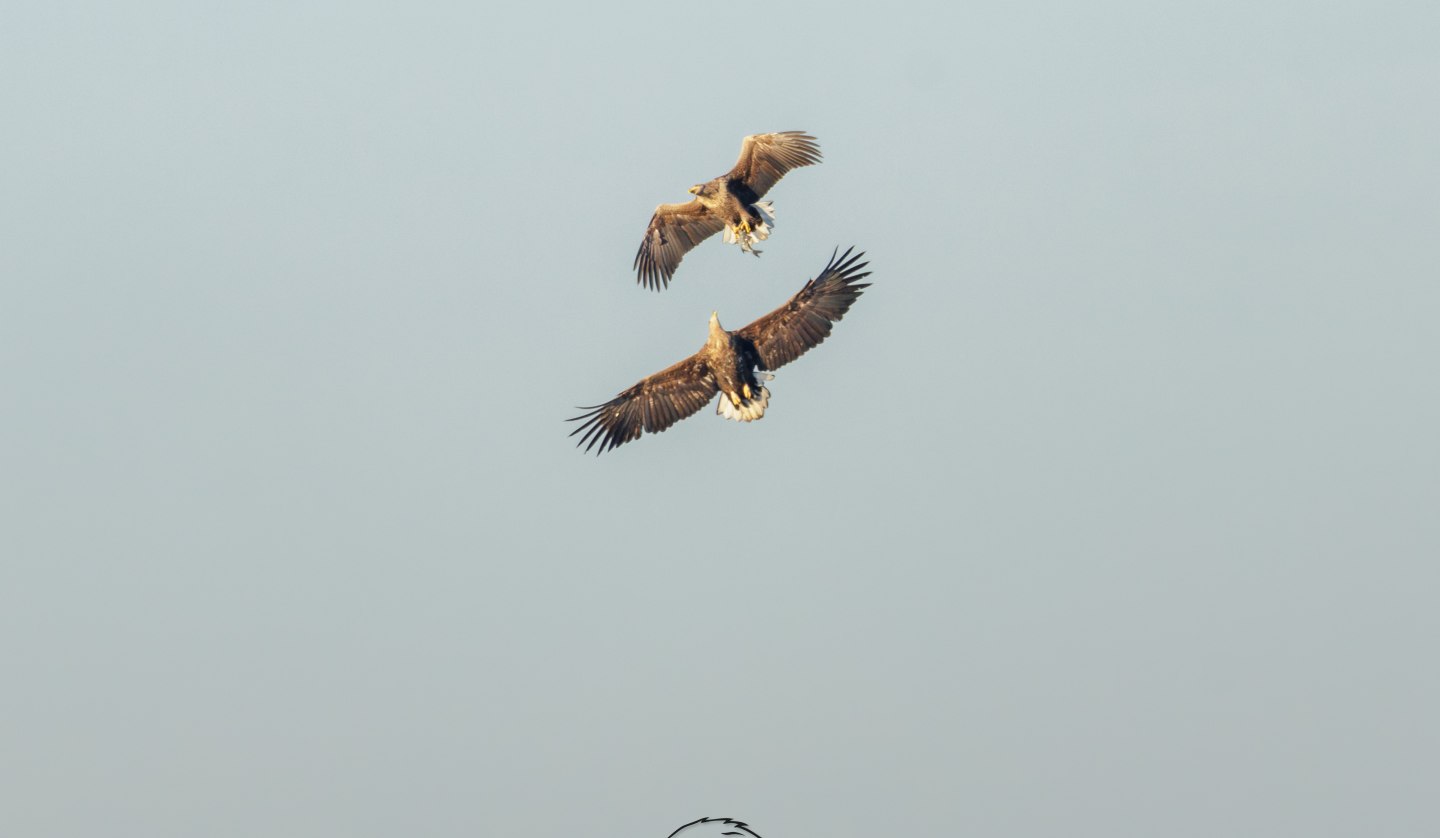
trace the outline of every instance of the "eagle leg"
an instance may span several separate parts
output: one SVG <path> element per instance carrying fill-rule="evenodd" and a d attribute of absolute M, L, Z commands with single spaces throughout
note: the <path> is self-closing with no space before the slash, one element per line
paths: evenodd
<path fill-rule="evenodd" d="M 754 249 L 752 245 L 757 241 L 762 240 L 760 237 L 756 237 L 753 232 L 756 228 L 752 227 L 748 222 L 743 221 L 738 223 L 730 225 L 726 228 L 726 243 L 736 243 L 741 247 L 742 251 L 759 256 L 761 251 Z"/>
<path fill-rule="evenodd" d="M 742 392 L 745 400 L 749 401 L 752 397 L 752 392 L 750 386 L 746 383 L 742 383 Z"/>

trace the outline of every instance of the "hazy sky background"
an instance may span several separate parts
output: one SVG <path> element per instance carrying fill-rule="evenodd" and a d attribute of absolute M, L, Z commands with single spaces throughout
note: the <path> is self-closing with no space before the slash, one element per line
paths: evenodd
<path fill-rule="evenodd" d="M 0 833 L 9 836 L 584 836 L 658 838 L 701 815 L 742 817 L 765 836 L 1411 836 L 1440 833 L 1434 794 L 1440 771 L 1440 382 L 1440 13 L 1434 3 L 743 4 L 9 3 L 0 15 L 0 674 Z M 875 283 L 824 345 L 779 373 L 765 421 L 744 426 L 702 414 L 597 459 L 575 451 L 564 419 L 698 349 L 712 309 L 733 329 L 773 309 L 845 245 L 868 251 Z M 777 230 L 758 261 L 714 240 L 693 252 L 663 295 L 638 288 L 630 265 L 652 208 L 732 166 L 743 135 L 790 128 L 817 135 L 826 159 L 776 187 Z"/>

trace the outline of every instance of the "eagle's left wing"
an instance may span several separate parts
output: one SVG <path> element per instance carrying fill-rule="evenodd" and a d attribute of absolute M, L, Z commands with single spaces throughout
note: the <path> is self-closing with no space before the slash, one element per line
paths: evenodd
<path fill-rule="evenodd" d="M 869 283 L 858 282 L 871 274 L 863 270 L 869 263 L 858 261 L 864 257 L 863 252 L 851 256 L 852 247 L 846 253 L 835 257 L 817 277 L 811 280 L 783 306 L 738 330 L 735 334 L 751 343 L 756 354 L 756 362 L 761 369 L 774 370 L 790 362 L 825 340 L 831 332 L 833 324 L 841 319 Z"/>
<path fill-rule="evenodd" d="M 739 158 L 733 169 L 726 175 L 728 179 L 742 181 L 754 194 L 754 199 L 759 199 L 791 169 L 819 163 L 822 157 L 814 137 L 799 131 L 789 131 L 748 136 L 744 138 Z"/>

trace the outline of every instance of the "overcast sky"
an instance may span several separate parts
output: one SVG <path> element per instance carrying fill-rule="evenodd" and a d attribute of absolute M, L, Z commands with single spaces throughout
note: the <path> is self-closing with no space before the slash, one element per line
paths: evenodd
<path fill-rule="evenodd" d="M 1434 3 L 630 4 L 10 2 L 0 22 L 0 835 L 68 838 L 458 836 L 660 838 L 701 815 L 742 818 L 765 838 L 833 836 L 1412 836 L 1439 833 L 1440 375 L 1440 13 Z M 711 410 L 597 458 L 575 450 L 565 419 L 699 349 L 711 310 L 733 329 L 782 304 L 841 246 L 867 250 L 874 282 L 825 344 L 779 372 L 763 422 L 727 423 Z M 713 240 L 692 252 L 664 294 L 637 287 L 630 264 L 651 211 L 732 166 L 743 135 L 796 128 L 818 137 L 825 162 L 791 173 L 772 192 L 778 223 L 759 260 Z"/>

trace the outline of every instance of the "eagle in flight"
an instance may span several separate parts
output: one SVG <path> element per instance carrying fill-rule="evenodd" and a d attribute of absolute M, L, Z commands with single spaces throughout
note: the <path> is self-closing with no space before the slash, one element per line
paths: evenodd
<path fill-rule="evenodd" d="M 690 832 L 698 836 L 706 836 L 728 838 L 735 836 L 755 838 L 761 838 L 745 822 L 727 818 L 715 818 L 705 817 L 681 826 L 671 833 L 670 838 L 678 838 L 682 832 Z"/>
<path fill-rule="evenodd" d="M 696 354 L 631 386 L 604 404 L 578 408 L 587 412 L 568 421 L 582 422 L 570 435 L 581 435 L 576 447 L 583 445 L 587 452 L 598 445 L 597 455 L 641 436 L 642 432 L 661 433 L 677 422 L 696 413 L 718 393 L 717 414 L 736 421 L 750 422 L 764 417 L 771 395 L 763 382 L 774 378 L 767 373 L 787 364 L 825 340 L 869 283 L 859 282 L 869 275 L 863 252 L 851 256 L 852 249 L 832 258 L 822 272 L 779 308 L 734 332 L 723 329 L 716 313 L 711 314 L 707 343 Z"/>
<path fill-rule="evenodd" d="M 768 238 L 774 217 L 773 202 L 760 200 L 789 170 L 821 162 L 821 153 L 814 137 L 798 131 L 745 136 L 738 161 L 730 172 L 687 190 L 697 197 L 687 203 L 661 204 L 656 208 L 635 258 L 638 282 L 658 292 L 667 286 L 685 254 L 707 238 L 724 229 L 724 242 L 738 244 L 743 251 L 760 255 L 751 245 Z"/>

